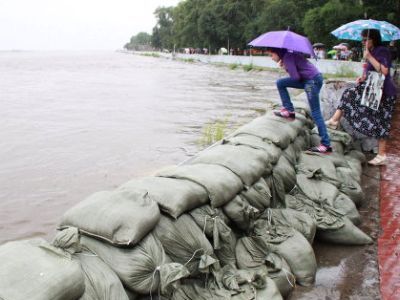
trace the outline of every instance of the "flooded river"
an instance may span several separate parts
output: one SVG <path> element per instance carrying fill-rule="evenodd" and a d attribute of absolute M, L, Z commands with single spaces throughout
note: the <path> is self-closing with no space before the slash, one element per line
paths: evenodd
<path fill-rule="evenodd" d="M 92 193 L 102 190 L 112 189 L 134 177 L 146 175 L 168 165 L 178 164 L 203 148 L 204 127 L 219 120 L 226 122 L 229 127 L 238 126 L 257 116 L 267 106 L 267 99 L 278 99 L 274 84 L 277 74 L 264 72 L 246 72 L 240 69 L 233 70 L 229 68 L 114 52 L 0 52 L 0 245 L 6 241 L 37 236 L 51 238 L 61 215 L 69 208 Z"/>

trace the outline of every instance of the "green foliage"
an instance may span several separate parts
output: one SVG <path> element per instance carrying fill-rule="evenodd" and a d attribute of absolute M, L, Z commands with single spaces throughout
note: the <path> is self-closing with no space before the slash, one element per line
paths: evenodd
<path fill-rule="evenodd" d="M 203 135 L 200 142 L 201 145 L 205 146 L 213 144 L 218 141 L 224 138 L 227 133 L 228 127 L 228 123 L 229 117 L 227 117 L 223 120 L 216 120 L 215 123 L 211 123 L 206 125 L 203 129 Z"/>
<path fill-rule="evenodd" d="M 160 7 L 156 9 L 155 14 L 157 21 L 152 33 L 151 40 L 152 47 L 173 50 L 174 45 L 178 48 L 208 48 L 214 53 L 220 48 L 246 48 L 248 43 L 257 36 L 265 32 L 273 30 L 284 30 L 288 28 L 298 33 L 307 35 L 312 42 L 324 42 L 329 48 L 339 41 L 329 33 L 333 30 L 347 22 L 366 17 L 381 20 L 386 20 L 400 27 L 400 0 L 394 0 L 183 0 L 175 7 Z"/>
<path fill-rule="evenodd" d="M 238 68 L 239 64 L 235 63 L 231 64 L 230 63 L 229 68 L 232 70 L 234 70 Z"/>
<path fill-rule="evenodd" d="M 147 47 L 151 45 L 151 35 L 145 32 L 141 32 L 136 35 L 131 37 L 130 42 L 123 47 L 129 50 L 140 50 L 140 48 Z"/>

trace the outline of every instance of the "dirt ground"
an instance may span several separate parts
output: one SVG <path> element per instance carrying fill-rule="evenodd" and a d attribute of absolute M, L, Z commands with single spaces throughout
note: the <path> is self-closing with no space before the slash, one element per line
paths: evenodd
<path fill-rule="evenodd" d="M 364 165 L 362 180 L 362 185 L 365 196 L 364 202 L 359 209 L 362 219 L 361 229 L 373 238 L 374 244 L 366 246 L 345 246 L 322 243 L 315 241 L 313 245 L 317 260 L 318 268 L 315 285 L 308 287 L 297 286 L 292 294 L 289 298 L 291 300 L 311 300 L 315 299 L 322 300 L 370 300 L 381 299 L 380 292 L 379 274 L 377 256 L 377 240 L 379 233 L 379 168 Z"/>

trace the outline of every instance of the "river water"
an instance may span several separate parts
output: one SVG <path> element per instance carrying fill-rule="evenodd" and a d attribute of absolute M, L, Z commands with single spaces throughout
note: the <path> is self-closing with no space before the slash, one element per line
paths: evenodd
<path fill-rule="evenodd" d="M 234 128 L 258 116 L 267 106 L 267 100 L 278 100 L 278 95 L 274 85 L 277 74 L 265 72 L 246 72 L 240 69 L 232 70 L 230 68 L 115 52 L 0 52 L 0 244 L 10 240 L 41 236 L 49 239 L 53 236 L 60 218 L 66 210 L 92 193 L 102 190 L 109 190 L 135 177 L 148 175 L 163 167 L 180 163 L 205 147 L 203 142 L 205 125 L 225 120 L 229 128 Z"/>

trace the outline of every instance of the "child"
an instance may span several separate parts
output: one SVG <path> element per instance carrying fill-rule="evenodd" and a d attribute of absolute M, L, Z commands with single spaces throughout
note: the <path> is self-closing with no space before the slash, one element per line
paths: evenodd
<path fill-rule="evenodd" d="M 285 49 L 269 48 L 268 53 L 273 57 L 271 58 L 288 72 L 289 77 L 283 78 L 277 80 L 277 86 L 283 106 L 280 111 L 275 112 L 275 115 L 285 118 L 294 119 L 295 115 L 294 108 L 287 90 L 288 87 L 292 88 L 303 89 L 305 90 L 311 111 L 312 116 L 318 128 L 318 132 L 321 139 L 321 144 L 318 146 L 310 148 L 309 151 L 323 153 L 328 153 L 332 152 L 329 135 L 320 109 L 319 93 L 323 83 L 323 79 L 322 75 L 316 67 L 305 58 L 302 54 L 298 53 L 290 52 Z"/>

